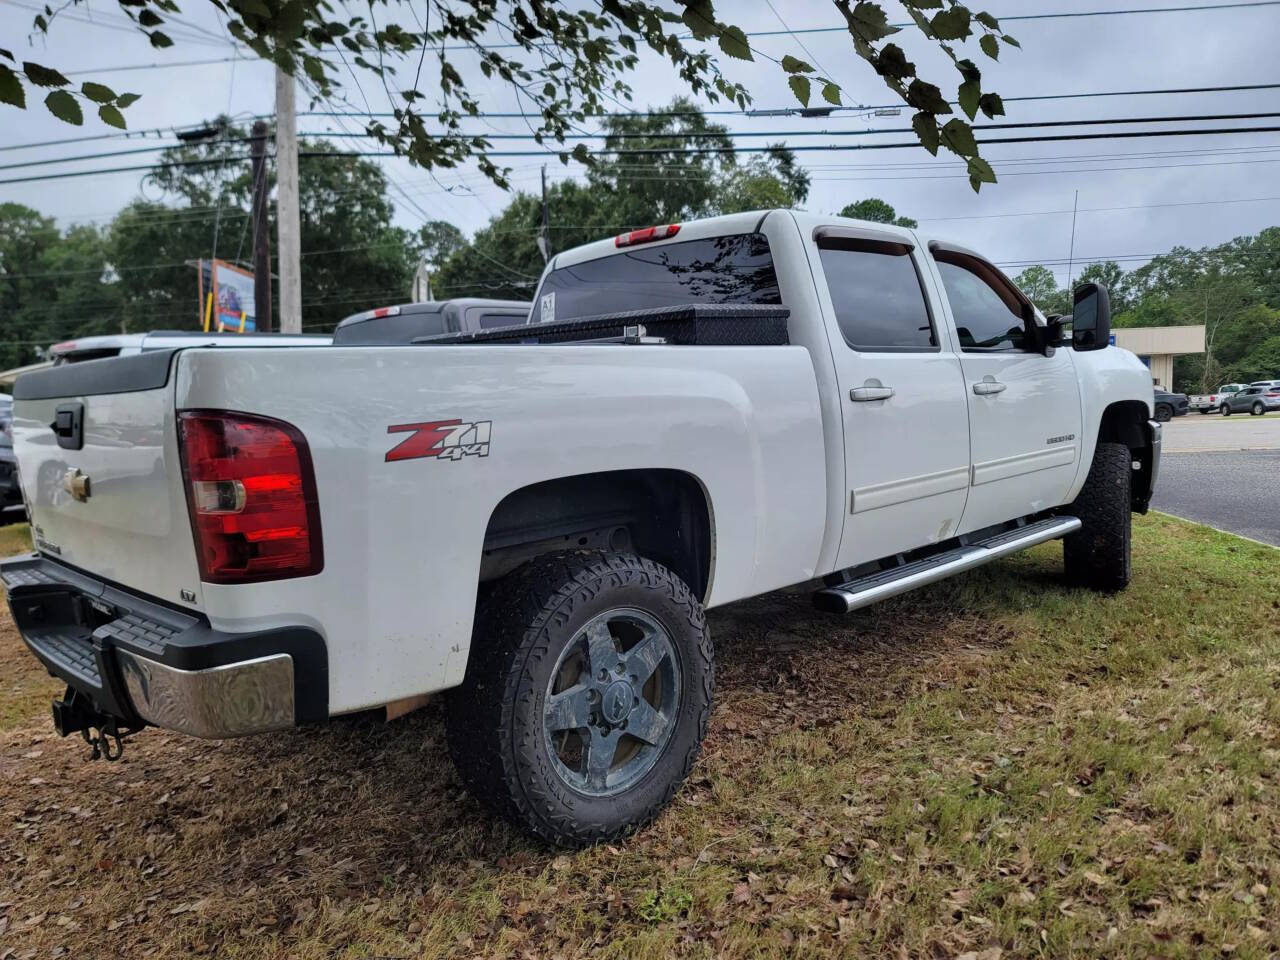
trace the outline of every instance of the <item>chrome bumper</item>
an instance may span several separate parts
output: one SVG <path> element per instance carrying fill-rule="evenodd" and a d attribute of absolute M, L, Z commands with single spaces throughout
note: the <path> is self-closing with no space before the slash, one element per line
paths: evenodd
<path fill-rule="evenodd" d="M 129 700 L 139 716 L 153 725 L 207 739 L 226 738 L 289 728 L 295 725 L 293 660 L 288 654 L 280 654 L 203 669 L 183 670 L 150 660 L 129 651 L 118 650 L 116 657 Z"/>

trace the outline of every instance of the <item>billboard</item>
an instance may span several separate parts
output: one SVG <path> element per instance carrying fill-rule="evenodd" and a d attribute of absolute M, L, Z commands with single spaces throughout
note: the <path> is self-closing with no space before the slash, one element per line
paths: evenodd
<path fill-rule="evenodd" d="M 225 261 L 215 260 L 201 260 L 198 278 L 201 328 L 206 331 L 246 333 L 256 331 L 255 286 L 253 273 Z"/>

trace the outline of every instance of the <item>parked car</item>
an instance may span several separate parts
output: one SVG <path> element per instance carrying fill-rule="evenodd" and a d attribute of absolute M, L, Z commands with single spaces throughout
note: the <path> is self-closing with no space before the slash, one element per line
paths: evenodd
<path fill-rule="evenodd" d="M 455 300 L 414 303 L 372 309 L 345 318 L 334 328 L 334 345 L 408 344 L 418 337 L 515 325 L 527 323 L 531 306 L 530 302 L 472 298 L 460 298 Z"/>
<path fill-rule="evenodd" d="M 1154 388 L 1155 417 L 1158 421 L 1166 422 L 1177 416 L 1182 416 L 1187 414 L 1189 407 L 1189 400 L 1186 394 L 1169 392 L 1159 387 Z"/>
<path fill-rule="evenodd" d="M 1221 384 L 1215 393 L 1200 395 L 1193 395 L 1189 397 L 1189 408 L 1204 414 L 1215 412 L 1220 412 L 1224 401 L 1228 395 L 1233 394 L 1245 388 L 1248 384 L 1238 383 Z"/>
<path fill-rule="evenodd" d="M 689 772 L 708 726 L 716 671 L 705 609 L 822 577 L 813 602 L 842 614 L 1057 538 L 1070 580 L 1112 592 L 1130 581 L 1130 511 L 1145 512 L 1157 477 L 1161 444 L 1149 371 L 1131 352 L 1109 346 L 1109 296 L 1095 283 L 1077 289 L 1071 325 L 1048 321 L 994 264 L 974 252 L 903 228 L 781 209 L 637 230 L 555 255 L 540 281 L 531 326 L 450 333 L 415 346 L 273 350 L 178 349 L 24 374 L 15 385 L 15 439 L 37 552 L 0 563 L 16 625 L 33 654 L 69 687 L 54 709 L 55 727 L 118 753 L 120 736 L 149 725 L 216 738 L 287 728 L 377 707 L 393 715 L 446 690 L 449 749 L 465 783 L 483 802 L 548 842 L 585 845 L 616 837 L 657 815 Z"/>
<path fill-rule="evenodd" d="M 1255 381 L 1250 384 L 1250 386 L 1257 387 L 1261 387 L 1273 389 L 1280 389 L 1280 379 L 1273 380 L 1265 380 Z"/>
<path fill-rule="evenodd" d="M 226 347 L 315 346 L 329 344 L 332 336 L 324 334 L 247 333 L 243 334 L 172 330 L 160 330 L 143 333 L 93 336 L 56 343 L 49 349 L 55 365 L 60 365 L 184 347 Z"/>
<path fill-rule="evenodd" d="M 0 394 L 0 512 L 12 507 L 21 505 L 22 501 L 17 469 L 17 464 L 12 441 L 12 422 L 13 400 L 9 394 Z"/>
<path fill-rule="evenodd" d="M 1234 413 L 1248 412 L 1252 415 L 1260 415 L 1280 409 L 1280 382 L 1275 386 L 1265 386 L 1251 385 L 1225 399 L 1221 408 L 1222 415 L 1228 416 Z"/>

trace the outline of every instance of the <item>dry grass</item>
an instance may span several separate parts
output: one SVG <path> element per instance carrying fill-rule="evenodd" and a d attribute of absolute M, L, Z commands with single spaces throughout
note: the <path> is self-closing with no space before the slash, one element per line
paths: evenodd
<path fill-rule="evenodd" d="M 1137 523 L 1134 585 L 1118 597 L 1100 597 L 1060 585 L 1060 548 L 1050 546 L 844 619 L 815 614 L 802 594 L 777 593 L 713 615 L 722 685 L 705 753 L 670 813 L 630 841 L 570 855 L 545 849 L 480 814 L 449 768 L 437 709 L 390 724 L 347 722 L 293 734 L 211 744 L 150 730 L 129 744 L 122 763 L 84 763 L 85 745 L 51 735 L 43 702 L 58 689 L 24 652 L 9 620 L 0 621 L 0 664 L 8 693 L 0 733 L 0 955 L 33 956 L 405 957 L 464 956 L 956 956 L 1272 956 L 1280 933 L 1280 784 L 1280 553 L 1163 516 Z"/>

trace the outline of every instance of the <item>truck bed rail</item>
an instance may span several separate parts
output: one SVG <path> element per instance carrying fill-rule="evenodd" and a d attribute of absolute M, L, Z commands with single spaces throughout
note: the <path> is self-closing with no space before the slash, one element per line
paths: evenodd
<path fill-rule="evenodd" d="M 740 305 L 684 304 L 657 308 L 640 309 L 566 320 L 443 334 L 415 338 L 411 343 L 424 345 L 497 343 L 502 344 L 541 344 L 587 342 L 661 342 L 684 345 L 750 345 L 755 346 L 788 345 L 787 325 L 790 309 L 780 305 L 744 304 Z"/>

